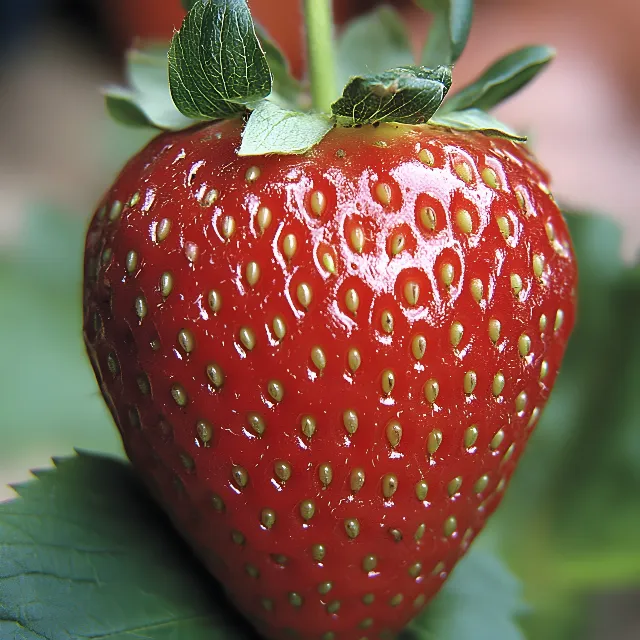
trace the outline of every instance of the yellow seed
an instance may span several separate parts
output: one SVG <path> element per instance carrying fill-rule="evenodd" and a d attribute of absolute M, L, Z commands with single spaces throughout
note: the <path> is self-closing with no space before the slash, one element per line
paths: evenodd
<path fill-rule="evenodd" d="M 545 332 L 547 325 L 547 317 L 545 314 L 541 314 L 539 322 L 539 327 L 541 332 Z"/>
<path fill-rule="evenodd" d="M 404 249 L 406 245 L 406 240 L 403 234 L 399 233 L 392 239 L 391 244 L 391 252 L 393 256 L 400 254 Z"/>
<path fill-rule="evenodd" d="M 316 346 L 311 349 L 311 358 L 314 365 L 322 372 L 326 366 L 326 357 L 324 351 L 320 347 Z"/>
<path fill-rule="evenodd" d="M 395 385 L 395 374 L 390 370 L 384 370 L 381 376 L 381 384 L 383 393 L 386 397 L 391 394 Z"/>
<path fill-rule="evenodd" d="M 431 207 L 422 207 L 419 212 L 419 217 L 421 225 L 428 231 L 433 231 L 436 226 L 436 214 L 435 210 Z"/>
<path fill-rule="evenodd" d="M 156 241 L 161 242 L 165 240 L 168 236 L 171 229 L 171 220 L 164 217 L 158 224 L 156 230 Z"/>
<path fill-rule="evenodd" d="M 345 532 L 349 538 L 354 539 L 359 535 L 360 531 L 360 524 L 358 520 L 354 518 L 351 518 L 344 521 Z"/>
<path fill-rule="evenodd" d="M 328 464 L 321 464 L 318 469 L 318 474 L 320 481 L 326 489 L 331 483 L 333 478 L 333 472 L 332 467 Z"/>
<path fill-rule="evenodd" d="M 223 217 L 221 225 L 221 232 L 224 238 L 228 240 L 232 237 L 235 232 L 236 228 L 236 224 L 235 219 L 231 216 L 228 215 Z"/>
<path fill-rule="evenodd" d="M 251 577 L 255 579 L 259 578 L 260 574 L 259 569 L 253 565 L 249 563 L 248 562 L 245 566 L 245 570 L 247 574 Z"/>
<path fill-rule="evenodd" d="M 211 290 L 208 295 L 208 303 L 210 307 L 214 314 L 220 312 L 222 302 L 220 293 L 214 290 Z"/>
<path fill-rule="evenodd" d="M 365 474 L 364 470 L 360 468 L 356 468 L 351 472 L 350 477 L 350 487 L 353 492 L 358 492 L 363 486 L 365 482 Z"/>
<path fill-rule="evenodd" d="M 423 479 L 416 484 L 415 489 L 416 497 L 421 501 L 425 501 L 427 497 L 428 493 L 428 484 Z"/>
<path fill-rule="evenodd" d="M 477 374 L 473 371 L 467 371 L 464 377 L 464 381 L 463 385 L 465 394 L 467 395 L 471 395 L 475 389 L 477 382 Z"/>
<path fill-rule="evenodd" d="M 274 467 L 274 472 L 277 478 L 284 482 L 290 479 L 291 475 L 291 467 L 289 463 L 285 461 L 280 460 L 275 462 Z"/>
<path fill-rule="evenodd" d="M 470 167 L 468 163 L 463 161 L 455 164 L 454 168 L 457 175 L 462 180 L 467 184 L 471 182 L 473 175 Z"/>
<path fill-rule="evenodd" d="M 347 308 L 351 313 L 355 315 L 359 307 L 360 302 L 358 293 L 352 288 L 347 290 L 345 297 L 345 304 Z"/>
<path fill-rule="evenodd" d="M 136 314 L 141 321 L 147 314 L 148 309 L 146 301 L 143 296 L 139 296 L 135 298 L 134 306 Z"/>
<path fill-rule="evenodd" d="M 272 380 L 268 382 L 267 389 L 270 396 L 274 401 L 274 402 L 278 403 L 282 401 L 284 396 L 284 388 L 281 382 L 276 380 Z"/>
<path fill-rule="evenodd" d="M 192 263 L 196 261 L 199 255 L 199 248 L 195 243 L 191 242 L 185 242 L 184 247 L 184 252 L 186 257 L 188 261 Z"/>
<path fill-rule="evenodd" d="M 242 467 L 238 465 L 232 465 L 232 478 L 236 485 L 240 488 L 244 488 L 248 484 L 249 478 L 247 470 Z"/>
<path fill-rule="evenodd" d="M 551 243 L 555 243 L 556 237 L 555 229 L 551 222 L 549 222 L 545 224 L 545 229 L 548 239 Z"/>
<path fill-rule="evenodd" d="M 415 306 L 418 302 L 420 293 L 420 289 L 419 284 L 413 281 L 410 281 L 405 284 L 404 291 L 404 295 L 407 302 L 410 306 Z"/>
<path fill-rule="evenodd" d="M 182 329 L 178 334 L 178 343 L 187 354 L 193 351 L 195 345 L 195 341 L 193 336 L 191 332 L 186 329 Z"/>
<path fill-rule="evenodd" d="M 324 558 L 326 554 L 326 547 L 322 544 L 314 544 L 311 548 L 311 552 L 313 559 L 317 562 L 321 562 Z"/>
<path fill-rule="evenodd" d="M 256 344 L 256 340 L 255 335 L 252 329 L 246 327 L 240 328 L 239 337 L 241 342 L 244 347 L 249 351 L 253 350 Z"/>
<path fill-rule="evenodd" d="M 337 600 L 336 600 L 329 602 L 326 606 L 326 611 L 331 615 L 338 613 L 341 607 L 341 602 Z M 325 636 L 326 638 L 326 633 Z"/>
<path fill-rule="evenodd" d="M 398 486 L 398 479 L 396 475 L 392 474 L 386 474 L 382 480 L 382 490 L 383 496 L 387 499 L 391 499 L 397 490 Z"/>
<path fill-rule="evenodd" d="M 427 450 L 430 455 L 433 455 L 438 449 L 442 443 L 443 437 L 443 433 L 439 430 L 435 429 L 430 432 L 428 436 L 427 443 Z"/>
<path fill-rule="evenodd" d="M 248 413 L 247 416 L 247 421 L 251 429 L 256 435 L 261 436 L 265 432 L 266 426 L 264 421 L 260 414 L 256 413 Z"/>
<path fill-rule="evenodd" d="M 482 493 L 487 487 L 489 483 L 490 479 L 488 475 L 483 475 L 478 479 L 474 485 L 474 492 L 477 494 Z"/>
<path fill-rule="evenodd" d="M 362 567 L 365 572 L 369 572 L 375 570 L 377 564 L 377 560 L 376 556 L 372 555 L 368 555 L 363 558 L 362 563 Z"/>
<path fill-rule="evenodd" d="M 483 282 L 479 279 L 475 278 L 471 280 L 470 287 L 472 296 L 477 303 L 480 303 L 482 300 L 484 291 L 483 290 Z"/>
<path fill-rule="evenodd" d="M 481 174 L 483 181 L 490 187 L 494 189 L 498 189 L 498 178 L 496 173 L 491 167 L 486 167 Z"/>
<path fill-rule="evenodd" d="M 471 215 L 466 209 L 461 209 L 457 211 L 456 218 L 456 222 L 461 231 L 466 234 L 470 234 L 473 229 L 473 223 Z"/>
<path fill-rule="evenodd" d="M 511 458 L 515 450 L 515 443 L 512 443 L 508 448 L 505 453 L 503 457 L 502 462 L 504 463 L 508 462 Z"/>
<path fill-rule="evenodd" d="M 390 311 L 386 310 L 382 312 L 381 321 L 381 325 L 384 332 L 389 334 L 393 333 L 394 325 L 394 320 L 393 316 Z"/>
<path fill-rule="evenodd" d="M 392 420 L 387 424 L 386 431 L 386 436 L 389 443 L 392 448 L 396 448 L 399 444 L 401 440 L 403 431 L 400 423 L 396 420 Z"/>
<path fill-rule="evenodd" d="M 489 328 L 488 330 L 491 341 L 496 344 L 500 338 L 501 329 L 501 325 L 500 321 L 494 318 L 489 320 Z"/>
<path fill-rule="evenodd" d="M 453 347 L 457 348 L 462 340 L 464 330 L 463 326 L 460 322 L 456 321 L 452 325 L 450 329 L 450 341 Z"/>
<path fill-rule="evenodd" d="M 443 526 L 443 530 L 445 537 L 450 537 L 456 531 L 457 527 L 457 519 L 453 516 L 449 516 L 445 521 Z"/>
<path fill-rule="evenodd" d="M 284 237 L 283 242 L 283 252 L 287 260 L 291 260 L 295 254 L 297 249 L 297 237 L 293 234 L 289 234 Z"/>
<path fill-rule="evenodd" d="M 524 212 L 526 211 L 526 201 L 525 197 L 521 191 L 517 189 L 516 190 L 515 195 L 520 209 Z"/>
<path fill-rule="evenodd" d="M 464 437 L 464 446 L 468 449 L 474 446 L 477 440 L 479 434 L 478 429 L 476 425 L 472 425 L 465 430 Z"/>
<path fill-rule="evenodd" d="M 265 206 L 261 206 L 258 210 L 257 214 L 257 218 L 258 226 L 260 230 L 261 234 L 269 227 L 272 221 L 272 213 L 270 209 Z"/>
<path fill-rule="evenodd" d="M 519 352 L 522 357 L 527 357 L 531 350 L 531 340 L 529 336 L 523 333 L 519 338 L 518 343 L 518 348 Z"/>
<path fill-rule="evenodd" d="M 130 275 L 136 271 L 138 263 L 138 255 L 134 250 L 129 251 L 126 257 L 126 270 Z"/>
<path fill-rule="evenodd" d="M 140 202 L 141 196 L 139 191 L 136 191 L 131 197 L 129 201 L 129 206 L 134 207 Z"/>
<path fill-rule="evenodd" d="M 493 451 L 497 450 L 500 446 L 504 439 L 505 435 L 504 431 L 501 429 L 494 435 L 490 443 L 490 449 Z"/>
<path fill-rule="evenodd" d="M 305 500 L 300 503 L 300 514 L 303 520 L 308 521 L 314 517 L 315 513 L 315 503 L 311 500 Z"/>
<path fill-rule="evenodd" d="M 297 295 L 298 301 L 302 307 L 306 310 L 311 303 L 312 297 L 312 291 L 310 286 L 305 283 L 300 283 L 297 288 Z"/>
<path fill-rule="evenodd" d="M 422 335 L 418 334 L 413 338 L 411 347 L 413 356 L 417 360 L 421 360 L 424 356 L 426 352 L 427 344 L 426 338 Z"/>
<path fill-rule="evenodd" d="M 517 395 L 515 402 L 516 413 L 521 414 L 525 411 L 528 399 L 528 395 L 524 390 Z"/>
<path fill-rule="evenodd" d="M 419 541 L 423 538 L 426 531 L 426 525 L 425 523 L 421 523 L 417 528 L 415 533 L 413 538 L 417 541 Z"/>
<path fill-rule="evenodd" d="M 537 421 L 540 415 L 540 411 L 539 407 L 534 407 L 527 425 L 527 427 L 532 427 Z"/>
<path fill-rule="evenodd" d="M 455 271 L 453 265 L 449 263 L 444 263 L 441 268 L 440 273 L 442 283 L 446 286 L 451 286 L 454 280 L 455 276 Z"/>
<path fill-rule="evenodd" d="M 390 184 L 383 182 L 377 184 L 375 191 L 375 195 L 378 200 L 382 205 L 387 206 L 391 203 L 392 197 L 392 190 Z"/>
<path fill-rule="evenodd" d="M 462 477 L 458 476 L 449 482 L 447 486 L 447 491 L 449 496 L 452 497 L 458 493 L 462 485 L 463 481 Z"/>
<path fill-rule="evenodd" d="M 113 222 L 114 221 L 119 218 L 122 212 L 123 206 L 121 201 L 115 200 L 112 205 L 109 214 L 109 220 Z"/>
<path fill-rule="evenodd" d="M 361 357 L 360 353 L 356 348 L 351 348 L 348 354 L 348 365 L 353 374 L 360 367 L 361 363 Z"/>
<path fill-rule="evenodd" d="M 289 593 L 289 602 L 292 606 L 297 608 L 301 607 L 304 601 L 303 597 L 299 594 L 294 592 L 290 592 L 292 593 Z"/>
<path fill-rule="evenodd" d="M 515 296 L 519 296 L 523 288 L 523 282 L 521 277 L 517 274 L 511 274 L 510 278 L 510 282 L 513 293 Z"/>
<path fill-rule="evenodd" d="M 268 508 L 264 508 L 261 513 L 261 524 L 267 529 L 271 529 L 275 523 L 276 517 L 275 511 Z"/>
<path fill-rule="evenodd" d="M 424 164 L 431 167 L 435 165 L 435 159 L 433 154 L 429 149 L 424 148 L 419 151 L 418 155 L 418 159 Z"/>
<path fill-rule="evenodd" d="M 200 204 L 203 206 L 210 207 L 218 200 L 219 194 L 218 189 L 212 188 L 207 191 L 203 193 L 200 199 Z"/>
<path fill-rule="evenodd" d="M 315 419 L 311 416 L 304 416 L 301 420 L 301 430 L 304 435 L 310 438 L 314 435 L 316 428 L 316 423 Z"/>
<path fill-rule="evenodd" d="M 310 204 L 312 212 L 316 217 L 320 217 L 324 211 L 327 203 L 325 194 L 323 192 L 315 190 L 317 191 L 312 192 L 310 199 Z"/>
<path fill-rule="evenodd" d="M 181 385 L 177 384 L 173 384 L 171 388 L 171 394 L 174 401 L 178 406 L 183 407 L 188 404 L 188 398 L 187 394 L 185 390 Z"/>
<path fill-rule="evenodd" d="M 555 320 L 554 325 L 554 331 L 557 332 L 562 326 L 564 322 L 564 311 L 560 309 L 558 309 Z"/>
<path fill-rule="evenodd" d="M 511 235 L 510 224 L 508 218 L 504 217 L 505 216 L 501 216 L 497 218 L 497 223 L 500 231 L 502 235 L 505 240 L 509 239 Z"/>
<path fill-rule="evenodd" d="M 345 428 L 347 432 L 351 435 L 355 434 L 358 428 L 358 417 L 355 411 L 351 410 L 346 410 L 343 414 L 343 423 Z"/>
<path fill-rule="evenodd" d="M 278 340 L 282 340 L 286 334 L 286 326 L 284 320 L 281 316 L 276 316 L 273 321 L 272 325 L 273 331 L 275 335 Z"/>
<path fill-rule="evenodd" d="M 435 403 L 439 393 L 439 386 L 438 382 L 434 379 L 430 379 L 425 383 L 424 388 L 424 394 L 427 401 L 432 404 Z"/>
<path fill-rule="evenodd" d="M 413 605 L 414 609 L 418 610 L 422 608 L 426 602 L 426 596 L 423 594 L 419 594 L 415 599 L 413 603 Z"/>
<path fill-rule="evenodd" d="M 252 261 L 248 263 L 245 273 L 246 279 L 250 287 L 252 287 L 256 285 L 260 277 L 260 268 L 257 263 Z"/>
<path fill-rule="evenodd" d="M 504 389 L 505 383 L 505 378 L 502 372 L 498 372 L 494 377 L 492 387 L 492 392 L 495 397 L 499 397 Z"/>
<path fill-rule="evenodd" d="M 548 363 L 546 360 L 541 363 L 540 376 L 540 380 L 543 380 L 548 375 L 549 367 Z"/>
<path fill-rule="evenodd" d="M 422 565 L 420 562 L 416 562 L 409 567 L 408 571 L 409 575 L 413 578 L 418 578 L 422 570 Z"/>
<path fill-rule="evenodd" d="M 166 272 L 161 275 L 160 282 L 160 292 L 164 298 L 168 297 L 171 292 L 173 288 L 173 278 L 170 272 Z"/>
<path fill-rule="evenodd" d="M 355 227 L 351 233 L 351 245 L 354 251 L 358 253 L 362 253 L 364 246 L 364 242 L 365 242 L 363 229 L 360 227 Z"/>
<path fill-rule="evenodd" d="M 256 166 L 252 166 L 247 169 L 245 176 L 245 179 L 248 184 L 251 184 L 258 180 L 261 174 L 261 170 Z"/>
<path fill-rule="evenodd" d="M 336 270 L 333 256 L 328 252 L 323 255 L 322 259 L 324 268 L 331 274 L 335 274 Z"/>
<path fill-rule="evenodd" d="M 536 278 L 541 278 L 544 270 L 545 261 L 544 260 L 544 256 L 538 254 L 533 255 L 532 265 L 534 274 Z"/>
<path fill-rule="evenodd" d="M 333 587 L 333 583 L 328 581 L 326 582 L 320 583 L 317 588 L 318 593 L 325 595 L 330 592 Z"/>

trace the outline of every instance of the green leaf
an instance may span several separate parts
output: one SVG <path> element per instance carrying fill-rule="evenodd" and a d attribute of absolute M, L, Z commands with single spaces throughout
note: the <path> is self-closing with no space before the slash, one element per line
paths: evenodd
<path fill-rule="evenodd" d="M 172 100 L 169 88 L 168 69 L 168 52 L 166 47 L 161 45 L 152 45 L 142 49 L 135 49 L 127 52 L 126 71 L 129 88 L 111 86 L 104 89 L 108 111 L 114 119 L 126 125 L 139 127 L 150 126 L 170 130 L 180 130 L 192 125 L 194 121 L 180 113 Z"/>
<path fill-rule="evenodd" d="M 529 46 L 511 53 L 498 61 L 486 70 L 478 80 L 450 97 L 442 106 L 441 112 L 446 113 L 471 109 L 479 109 L 488 111 L 514 94 L 531 81 L 548 65 L 555 56 L 555 52 L 552 48 L 544 46 Z"/>
<path fill-rule="evenodd" d="M 265 29 L 259 25 L 255 23 L 256 34 L 265 53 L 266 58 L 272 77 L 272 91 L 269 97 L 271 101 L 275 102 L 284 107 L 296 107 L 299 102 L 302 89 L 299 81 L 292 75 L 289 62 L 279 48 L 269 36 Z"/>
<path fill-rule="evenodd" d="M 203 570 L 153 503 L 128 464 L 94 454 L 80 453 L 74 457 L 55 461 L 56 468 L 36 473 L 36 480 L 14 487 L 20 498 L 0 505 L 0 638 L 81 640 L 106 636 L 115 640 L 142 638 L 149 640 L 257 640 L 257 634 L 237 615 L 217 585 Z M 517 640 L 514 618 L 522 609 L 519 586 L 499 561 L 476 545 L 458 566 L 426 613 L 401 635 L 404 640 L 432 639 L 445 640 Z"/>
<path fill-rule="evenodd" d="M 284 109 L 268 100 L 259 103 L 251 114 L 242 135 L 242 142 L 239 152 L 239 156 L 247 156 L 271 154 L 302 154 L 320 142 L 324 137 L 334 126 L 331 118 L 323 114 L 303 113 Z"/>
<path fill-rule="evenodd" d="M 15 487 L 20 498 L 0 505 L 0 637 L 17 639 L 82 640 L 93 638 L 167 640 L 239 640 L 257 637 L 230 607 L 217 586 L 198 565 L 140 485 L 129 465 L 107 458 L 80 453 L 77 457 L 56 461 L 56 469 L 37 472 L 35 481 Z"/>
<path fill-rule="evenodd" d="M 343 88 L 352 77 L 362 75 L 371 75 L 381 73 L 389 69 L 414 64 L 414 58 L 406 28 L 400 16 L 393 8 L 384 5 L 363 16 L 357 18 L 347 24 L 337 43 L 337 58 L 338 86 Z"/>
<path fill-rule="evenodd" d="M 244 111 L 247 105 L 267 96 L 271 91 L 271 77 L 264 52 L 256 35 L 251 16 L 245 0 L 220 0 L 204 3 L 198 0 L 190 10 L 179 32 L 174 35 L 169 52 L 169 73 L 171 93 L 176 106 L 186 116 L 195 118 L 214 119 L 229 117 Z"/>
<path fill-rule="evenodd" d="M 400 636 L 400 640 L 524 640 L 524 636 L 518 625 L 517 618 L 528 610 L 522 599 L 522 588 L 517 578 L 512 575 L 502 561 L 477 545 L 457 565 L 441 592 L 420 617 L 415 620 Z"/>
<path fill-rule="evenodd" d="M 198 0 L 181 0 L 183 8 L 188 11 L 191 10 Z"/>
<path fill-rule="evenodd" d="M 473 0 L 416 0 L 417 4 L 434 14 L 434 19 L 422 56 L 422 65 L 430 67 L 441 65 L 451 65 L 457 61 L 466 46 L 471 27 L 473 15 Z"/>
<path fill-rule="evenodd" d="M 394 69 L 377 75 L 356 77 L 349 82 L 345 88 L 342 97 L 332 105 L 332 112 L 346 124 L 363 124 L 379 122 L 394 122 L 412 124 L 418 124 L 426 122 L 431 118 L 441 104 L 451 85 L 451 68 L 442 66 L 435 69 L 413 66 Z"/>
<path fill-rule="evenodd" d="M 478 131 L 490 136 L 502 137 L 517 141 L 526 141 L 526 136 L 520 135 L 508 127 L 486 112 L 478 109 L 466 109 L 468 110 L 443 113 L 440 109 L 431 119 L 430 123 L 436 125 L 463 131 Z"/>

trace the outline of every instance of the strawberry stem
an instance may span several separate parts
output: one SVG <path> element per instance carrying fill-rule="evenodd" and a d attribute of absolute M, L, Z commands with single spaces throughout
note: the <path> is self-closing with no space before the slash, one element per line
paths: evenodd
<path fill-rule="evenodd" d="M 313 108 L 320 112 L 331 113 L 331 104 L 336 97 L 336 85 L 334 60 L 333 25 L 331 0 L 303 0 L 306 31 L 308 66 L 310 78 L 312 100 Z"/>

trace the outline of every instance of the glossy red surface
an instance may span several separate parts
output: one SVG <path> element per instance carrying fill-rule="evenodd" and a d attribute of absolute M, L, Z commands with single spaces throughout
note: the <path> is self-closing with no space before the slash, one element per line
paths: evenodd
<path fill-rule="evenodd" d="M 431 598 L 496 507 L 553 384 L 574 320 L 576 270 L 566 226 L 546 186 L 546 178 L 520 145 L 475 134 L 450 133 L 428 127 L 388 126 L 335 130 L 307 156 L 238 158 L 239 122 L 227 122 L 160 136 L 130 162 L 103 201 L 87 235 L 85 329 L 87 345 L 101 388 L 119 426 L 129 456 L 177 524 L 244 613 L 272 638 L 286 638 L 291 628 L 307 639 L 355 640 L 399 630 Z M 357 432 L 350 434 L 345 427 L 344 411 L 357 412 Z M 206 371 L 211 364 L 225 375 L 218 390 Z M 316 420 L 312 438 L 304 434 L 300 424 L 306 415 Z M 322 193 L 326 204 L 319 217 L 313 212 L 314 192 Z M 351 485 L 354 469 L 365 473 L 364 485 L 356 492 Z M 262 417 L 265 431 L 259 436 L 250 425 L 252 413 Z M 392 420 L 401 424 L 401 442 L 387 436 Z M 275 468 L 282 460 L 289 465 L 290 477 L 282 481 Z M 357 348 L 362 363 L 353 373 L 348 353 Z M 313 500 L 314 516 L 305 521 L 300 504 Z M 287 333 L 280 341 L 272 323 L 279 316 Z M 360 533 L 352 539 L 344 526 L 357 519 Z M 416 335 L 427 339 L 424 355 L 414 348 Z M 290 234 L 296 235 L 296 252 L 287 259 L 285 247 L 291 248 Z M 490 336 L 491 320 L 500 321 L 500 337 Z M 430 380 L 437 380 L 438 396 L 427 398 Z M 255 338 L 252 350 L 242 340 L 248 328 Z M 435 227 L 431 231 L 425 206 L 435 211 Z M 216 312 L 210 307 L 211 290 L 221 302 Z M 272 222 L 262 231 L 265 215 L 263 207 L 269 207 Z M 325 253 L 332 257 L 336 273 L 326 270 Z M 314 545 L 324 545 L 324 558 L 314 558 Z"/>

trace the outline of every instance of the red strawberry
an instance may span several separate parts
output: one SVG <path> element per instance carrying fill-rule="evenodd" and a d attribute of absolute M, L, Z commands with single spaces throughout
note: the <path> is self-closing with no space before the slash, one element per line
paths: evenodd
<path fill-rule="evenodd" d="M 270 638 L 286 638 L 290 628 L 305 638 L 349 640 L 397 631 L 431 598 L 496 506 L 552 387 L 574 319 L 576 273 L 566 225 L 547 188 L 547 179 L 520 144 L 425 126 L 384 126 L 334 130 L 306 156 L 237 158 L 242 122 L 232 121 L 160 136 L 127 165 L 95 216 L 88 235 L 85 300 L 85 333 L 90 356 L 130 457 L 213 574 L 224 584 L 236 603 Z"/>

